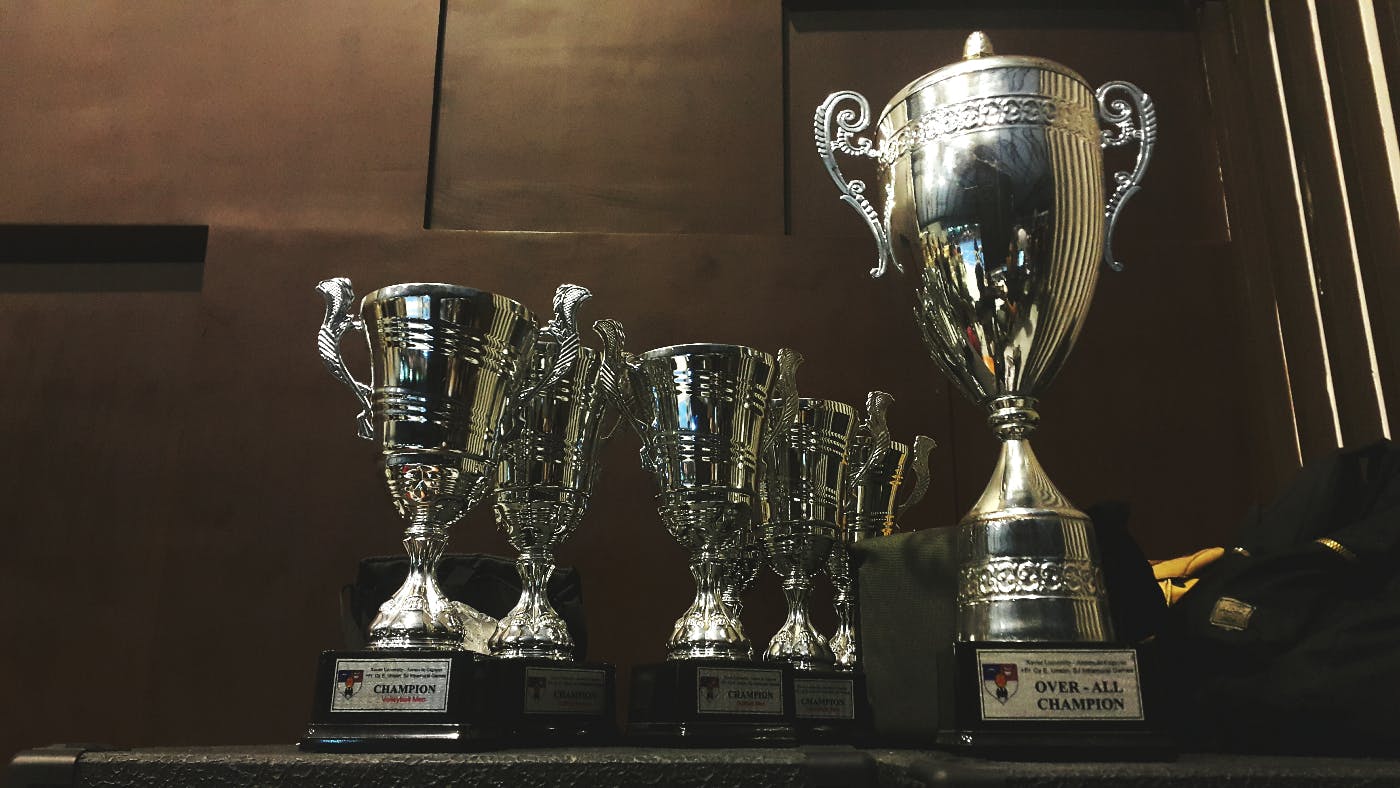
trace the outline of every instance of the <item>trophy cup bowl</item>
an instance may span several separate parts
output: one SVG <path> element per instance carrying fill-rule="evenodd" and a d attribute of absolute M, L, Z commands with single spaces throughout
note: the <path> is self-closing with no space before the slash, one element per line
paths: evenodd
<path fill-rule="evenodd" d="M 765 482 L 768 520 L 763 524 L 763 539 L 769 564 L 781 579 L 788 610 L 786 619 L 765 649 L 764 660 L 788 663 L 800 671 L 829 667 L 835 662 L 831 648 L 810 620 L 808 601 L 813 579 L 827 561 L 837 536 L 845 490 L 846 456 L 856 425 L 856 410 L 849 405 L 828 400 L 799 398 L 796 420 L 780 433 L 767 462 Z"/>
<path fill-rule="evenodd" d="M 597 455 L 604 438 L 599 429 L 605 415 L 602 354 L 589 348 L 579 348 L 577 358 L 565 374 L 523 405 L 518 414 L 508 420 L 496 475 L 494 512 L 498 523 L 519 555 L 516 565 L 522 581 L 522 594 L 515 608 L 501 619 L 488 644 L 494 656 L 509 658 L 536 658 L 566 661 L 573 658 L 574 643 L 565 623 L 549 602 L 546 586 L 553 571 L 556 548 L 573 533 L 586 510 L 598 470 Z"/>
<path fill-rule="evenodd" d="M 504 417 L 530 396 L 530 374 L 539 327 L 531 310 L 504 296 L 451 284 L 405 283 L 379 289 L 365 295 L 358 313 L 353 310 L 353 293 L 347 278 L 325 280 L 317 286 L 326 300 L 326 315 L 318 339 L 319 354 L 332 375 L 350 388 L 363 406 L 358 418 L 360 436 L 381 443 L 384 478 L 398 513 L 407 521 L 404 544 L 410 560 L 407 580 L 381 607 L 369 630 L 369 648 L 485 651 L 496 621 L 466 605 L 446 599 L 438 587 L 434 569 L 445 548 L 449 527 L 464 516 L 490 490 Z M 359 383 L 350 373 L 339 351 L 340 338 L 352 328 L 364 331 L 371 352 L 372 384 Z M 569 311 L 588 295 L 585 289 L 565 284 L 556 295 L 556 311 L 567 301 Z"/>
<path fill-rule="evenodd" d="M 859 211 L 876 238 L 879 254 L 874 276 L 890 265 L 916 273 L 915 316 L 936 365 L 968 396 L 989 411 L 989 424 L 1002 443 L 1001 457 L 986 491 L 959 525 L 958 641 L 1104 642 L 1113 637 L 1090 521 L 1056 489 L 1039 465 L 1026 439 L 1037 423 L 1036 399 L 1062 366 L 1084 322 L 1102 261 L 1118 269 L 1111 250 L 1111 232 L 1125 201 L 1137 191 L 1155 139 L 1155 112 L 1147 95 L 1127 82 L 1110 82 L 1094 91 L 1077 72 L 1039 58 L 995 56 L 982 33 L 970 35 L 963 61 L 919 77 L 894 96 L 879 117 L 877 142 L 853 136 L 869 125 L 869 104 L 856 92 L 833 93 L 816 112 L 817 148 L 846 202 Z M 865 183 L 846 179 L 835 162 L 835 152 L 876 159 L 885 212 L 879 214 L 864 195 Z M 1115 190 L 1105 204 L 1101 147 L 1140 142 L 1135 170 L 1114 174 Z M 1117 131 L 1100 131 L 1096 112 Z"/>

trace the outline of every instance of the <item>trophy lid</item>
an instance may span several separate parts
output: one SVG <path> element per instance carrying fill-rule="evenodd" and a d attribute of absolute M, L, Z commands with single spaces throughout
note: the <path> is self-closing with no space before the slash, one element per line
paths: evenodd
<path fill-rule="evenodd" d="M 1051 60 L 1030 56 L 1008 55 L 996 55 L 988 36 L 981 31 L 974 31 L 965 39 L 963 59 L 918 77 L 903 88 L 886 104 L 880 115 L 881 120 L 895 107 L 912 95 L 933 84 L 974 73 L 997 69 L 1016 68 L 1041 70 L 1062 74 L 1087 85 L 1087 80 L 1080 74 L 1064 65 Z"/>

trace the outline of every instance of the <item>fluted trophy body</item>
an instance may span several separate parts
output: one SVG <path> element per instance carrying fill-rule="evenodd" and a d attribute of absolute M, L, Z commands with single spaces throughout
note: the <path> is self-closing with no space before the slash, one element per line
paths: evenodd
<path fill-rule="evenodd" d="M 642 437 L 642 465 L 654 473 L 658 486 L 658 512 L 669 533 L 690 553 L 690 569 L 697 587 L 693 603 L 676 622 L 666 646 L 668 660 L 716 659 L 742 661 L 751 658 L 752 646 L 734 609 L 722 599 L 726 584 L 733 588 L 738 571 L 733 564 L 748 544 L 758 483 L 760 454 L 774 437 L 770 400 L 776 393 L 789 419 L 796 397 L 792 376 L 802 357 L 784 348 L 776 356 L 740 345 L 698 343 L 661 347 L 634 357 L 623 348 L 625 337 L 621 324 L 605 320 L 594 324 L 604 341 L 611 393 L 620 412 Z"/>
<path fill-rule="evenodd" d="M 742 346 L 697 344 L 660 348 L 640 355 L 638 366 L 642 404 L 651 416 L 650 435 L 643 448 L 660 490 L 657 497 L 660 516 L 667 530 L 691 555 L 691 567 L 698 589 L 691 607 L 677 620 L 667 644 L 668 659 L 720 658 L 747 659 L 751 648 L 739 620 L 721 602 L 725 547 L 737 544 L 751 517 L 761 436 L 768 398 L 778 368 L 773 355 Z"/>
<path fill-rule="evenodd" d="M 767 519 L 761 531 L 770 567 L 780 576 L 788 607 L 786 619 L 770 641 L 764 655 L 765 660 L 789 663 L 801 671 L 833 666 L 835 659 L 826 639 L 812 623 L 807 603 L 814 578 L 827 562 L 837 538 L 846 485 L 846 457 L 858 418 L 853 406 L 830 400 L 799 398 L 796 419 L 778 437 L 766 463 L 766 483 Z"/>
<path fill-rule="evenodd" d="M 817 113 L 818 150 L 847 202 L 860 211 L 880 246 L 876 276 L 892 264 L 914 280 L 916 322 L 932 358 L 966 395 L 989 410 L 989 422 L 1002 443 L 1002 455 L 985 493 L 960 524 L 958 634 L 960 641 L 1107 641 L 1113 637 L 1090 521 L 1055 488 L 1037 462 L 1026 439 L 1039 419 L 1035 403 L 1064 363 L 1082 327 L 1102 261 L 1117 269 L 1109 237 L 1123 203 L 1138 189 L 1155 137 L 1155 112 L 1147 96 L 1127 82 L 1108 83 L 1095 91 L 1072 69 L 1038 58 L 995 56 L 982 34 L 970 36 L 965 60 L 917 78 L 895 96 L 880 115 L 876 141 L 854 136 L 869 124 L 869 106 L 859 94 L 844 92 L 831 95 Z M 865 195 L 864 182 L 846 180 L 833 158 L 836 152 L 876 158 L 884 212 L 877 212 Z M 1102 147 L 1141 142 L 1135 171 L 1115 173 L 1113 194 L 1104 199 Z M 1099 130 L 1100 119 L 1117 127 L 1117 133 Z"/>
<path fill-rule="evenodd" d="M 504 296 L 451 284 L 405 283 L 369 292 L 356 312 L 349 280 L 332 278 L 317 285 L 328 305 L 318 344 L 323 363 L 360 399 L 359 432 L 362 438 L 377 440 L 382 448 L 382 472 L 396 509 L 407 522 L 404 544 L 409 557 L 409 574 L 401 587 L 380 609 L 369 630 L 369 647 L 486 651 L 486 642 L 495 628 L 495 619 L 442 595 L 435 577 L 435 567 L 446 546 L 448 527 L 459 520 L 489 492 L 500 445 L 501 423 L 544 379 L 531 376 L 540 329 L 531 310 Z M 339 353 L 340 338 L 351 329 L 362 330 L 370 348 L 371 384 L 359 383 L 350 373 Z M 565 284 L 556 295 L 556 306 L 564 299 L 572 305 L 588 296 L 585 289 Z M 567 333 L 552 322 L 547 330 Z"/>
<path fill-rule="evenodd" d="M 846 455 L 846 484 L 837 543 L 833 547 L 825 569 L 833 582 L 837 627 L 829 641 L 837 669 L 854 670 L 860 661 L 857 619 L 858 612 L 854 603 L 856 585 L 850 562 L 850 549 L 866 538 L 893 535 L 906 511 L 922 499 L 929 485 L 928 460 L 935 443 L 929 436 L 920 435 L 915 438 L 912 450 L 908 444 L 892 440 L 886 421 L 886 410 L 893 400 L 886 392 L 872 391 L 867 396 L 865 417 L 856 428 Z"/>
<path fill-rule="evenodd" d="M 507 419 L 496 477 L 494 513 L 509 542 L 519 553 L 516 566 L 522 581 L 522 594 L 516 606 L 499 623 L 489 643 L 492 654 L 500 657 L 569 660 L 573 657 L 574 643 L 565 623 L 549 602 L 546 587 L 555 567 L 555 550 L 575 531 L 587 508 L 598 472 L 598 451 L 604 441 L 602 423 L 606 415 L 602 355 L 591 348 L 579 348 L 575 359 L 562 376 L 524 403 L 516 415 Z M 544 365 L 553 354 L 540 354 L 537 364 Z"/>

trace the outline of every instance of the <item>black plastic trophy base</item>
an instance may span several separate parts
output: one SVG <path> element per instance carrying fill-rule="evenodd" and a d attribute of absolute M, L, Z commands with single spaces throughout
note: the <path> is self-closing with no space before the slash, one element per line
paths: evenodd
<path fill-rule="evenodd" d="M 794 715 L 792 673 L 784 668 L 753 663 L 716 660 L 673 661 L 635 667 L 632 674 L 631 699 L 627 735 L 638 742 L 700 746 L 794 746 L 797 742 L 792 720 Z"/>
<path fill-rule="evenodd" d="M 839 670 L 806 671 L 791 669 L 794 701 L 792 723 L 801 742 L 862 744 L 870 727 L 870 717 L 864 672 Z"/>
<path fill-rule="evenodd" d="M 474 673 L 477 663 L 470 652 L 402 649 L 394 650 L 330 651 L 321 653 L 318 666 L 311 723 L 299 744 L 302 750 L 336 752 L 414 752 L 483 749 L 493 745 L 492 736 L 477 723 Z"/>
<path fill-rule="evenodd" d="M 1148 648 L 1114 644 L 958 643 L 939 662 L 941 703 L 939 746 L 966 755 L 1005 760 L 1170 760 L 1177 754 L 1173 744 L 1156 723 L 1157 699 L 1142 690 L 1152 686 L 1152 651 Z"/>
<path fill-rule="evenodd" d="M 615 667 L 597 662 L 582 664 L 542 659 L 483 659 L 476 664 L 481 728 L 514 745 L 533 746 L 609 744 L 617 737 L 615 715 Z"/>

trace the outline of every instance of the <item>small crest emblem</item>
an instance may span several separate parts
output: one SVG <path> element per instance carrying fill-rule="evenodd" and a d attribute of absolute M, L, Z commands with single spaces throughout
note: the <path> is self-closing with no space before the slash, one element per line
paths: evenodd
<path fill-rule="evenodd" d="M 699 679 L 699 687 L 705 691 L 707 700 L 714 700 L 719 689 L 721 679 L 717 676 L 701 676 Z"/>
<path fill-rule="evenodd" d="M 1019 686 L 1018 677 L 1018 669 L 1016 663 L 983 663 L 982 667 L 984 688 L 988 694 L 1004 705 L 1015 694 Z"/>
<path fill-rule="evenodd" d="M 541 695 L 548 682 L 547 678 L 543 676 L 528 676 L 526 680 L 526 685 L 531 692 L 532 700 L 541 700 Z"/>
<path fill-rule="evenodd" d="M 345 698 L 352 698 L 359 690 L 363 684 L 363 670 L 337 670 L 336 685 L 338 689 Z"/>

